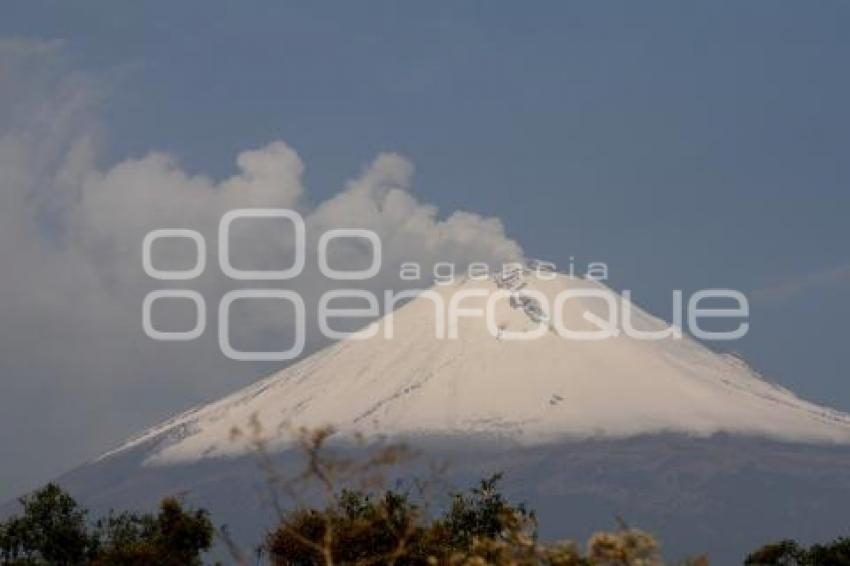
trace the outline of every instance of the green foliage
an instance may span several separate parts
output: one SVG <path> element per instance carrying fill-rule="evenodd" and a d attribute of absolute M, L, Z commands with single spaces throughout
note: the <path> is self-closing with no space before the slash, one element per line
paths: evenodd
<path fill-rule="evenodd" d="M 398 563 L 426 563 L 429 557 L 444 557 L 456 550 L 470 548 L 474 539 L 499 537 L 508 527 L 505 519 L 516 512 L 525 518 L 530 515 L 523 510 L 509 505 L 496 489 L 497 476 L 493 476 L 468 494 L 455 494 L 446 517 L 430 522 L 426 521 L 421 507 L 412 502 L 408 494 L 390 490 L 377 498 L 359 491 L 343 490 L 331 505 L 322 510 L 300 509 L 288 514 L 268 540 L 267 547 L 275 564 L 315 564 L 329 561 L 347 563 L 363 561 L 394 561 Z"/>
<path fill-rule="evenodd" d="M 0 556 L 4 564 L 15 565 L 33 564 L 70 565 L 82 564 L 91 558 L 97 547 L 97 539 L 87 530 L 86 511 L 80 508 L 75 501 L 55 484 L 50 484 L 33 494 L 19 499 L 24 511 L 23 516 L 13 518 L 0 525 Z"/>
<path fill-rule="evenodd" d="M 335 504 L 321 511 L 314 509 L 299 509 L 289 513 L 276 531 L 270 535 L 267 544 L 269 552 L 276 564 L 304 565 L 321 563 L 331 556 L 334 562 L 351 563 L 384 556 L 389 558 L 402 540 L 409 540 L 414 546 L 422 535 L 422 527 L 418 524 L 419 510 L 405 495 L 389 491 L 380 499 L 372 499 L 369 495 L 352 491 L 342 491 Z"/>
<path fill-rule="evenodd" d="M 201 554 L 211 547 L 214 530 L 205 511 L 190 512 L 183 509 L 178 501 L 170 498 L 163 501 L 156 515 L 127 513 L 111 514 L 91 528 L 86 520 L 86 512 L 66 493 L 53 483 L 31 495 L 22 499 L 23 515 L 0 524 L 0 564 L 8 566 L 136 566 L 158 565 L 165 566 L 192 566 L 201 564 Z"/>
<path fill-rule="evenodd" d="M 586 558 L 572 542 L 545 546 L 537 544 L 535 516 L 522 506 L 510 504 L 496 488 L 500 475 L 482 481 L 467 493 L 453 494 L 447 511 L 437 519 L 428 520 L 422 507 L 413 502 L 408 494 L 388 490 L 378 499 L 359 491 L 344 490 L 325 509 L 301 508 L 285 515 L 280 524 L 268 537 L 266 547 L 272 563 L 279 566 L 300 566 L 341 563 L 395 564 L 400 565 L 438 564 L 455 565 L 513 564 L 519 566 L 649 566 L 660 564 L 655 541 L 644 533 L 627 529 L 591 539 Z"/>
<path fill-rule="evenodd" d="M 253 436 L 262 467 L 267 471 L 272 503 L 280 515 L 280 522 L 267 537 L 263 549 L 274 566 L 298 566 L 344 564 L 480 566 L 504 564 L 514 566 L 659 566 L 661 562 L 656 541 L 648 534 L 624 527 L 617 532 L 594 534 L 583 553 L 573 541 L 544 545 L 537 542 L 535 516 L 523 506 L 510 503 L 498 490 L 499 474 L 484 480 L 467 492 L 450 494 L 448 501 L 442 499 L 443 491 L 432 492 L 434 487 L 444 485 L 438 478 L 412 479 L 413 493 L 383 489 L 385 477 L 382 471 L 409 457 L 411 453 L 402 445 L 377 443 L 371 447 L 362 444 L 358 460 L 352 460 L 342 453 L 327 448 L 327 440 L 333 436 L 333 429 L 297 429 L 298 442 L 305 456 L 303 470 L 292 475 L 280 473 L 269 458 L 259 423 L 253 421 Z M 324 507 L 306 504 L 302 494 L 317 492 L 326 496 Z M 288 512 L 277 502 L 279 493 L 288 496 L 295 504 Z M 435 517 L 430 512 L 438 501 L 445 501 L 445 511 Z M 696 560 L 691 566 L 705 566 L 705 560 Z M 355 486 L 341 490 L 336 486 Z"/>
<path fill-rule="evenodd" d="M 201 510 L 193 512 L 184 511 L 177 499 L 167 498 L 161 503 L 159 513 L 155 516 L 124 513 L 110 516 L 98 524 L 98 531 L 101 548 L 99 554 L 93 561 L 94 566 L 108 566 L 157 564 L 163 566 L 189 566 L 201 564 L 200 554 L 211 547 L 214 530 L 207 513 Z"/>
<path fill-rule="evenodd" d="M 828 544 L 824 545 L 817 544 L 810 547 L 808 551 L 809 559 L 812 564 L 826 564 L 838 566 L 850 566 L 850 538 L 841 537 Z"/>
<path fill-rule="evenodd" d="M 850 538 L 841 537 L 827 544 L 815 544 L 808 548 L 801 547 L 796 541 L 786 539 L 778 542 L 765 545 L 752 553 L 745 559 L 745 565 L 750 566 L 850 566 Z"/>
<path fill-rule="evenodd" d="M 479 486 L 472 489 L 469 494 L 458 493 L 453 495 L 452 504 L 443 522 L 443 526 L 451 537 L 451 545 L 456 548 L 468 548 L 475 538 L 489 538 L 493 539 L 501 537 L 507 526 L 506 521 L 510 517 L 524 524 L 531 529 L 536 530 L 536 520 L 534 514 L 526 510 L 525 506 L 521 504 L 515 507 L 507 503 L 503 496 L 497 489 L 497 484 L 502 478 L 502 474 L 495 474 L 489 478 L 481 480 Z"/>
<path fill-rule="evenodd" d="M 647 533 L 622 526 L 618 531 L 594 533 L 583 549 L 571 541 L 545 545 L 537 541 L 537 521 L 533 512 L 506 499 L 499 490 L 500 474 L 483 480 L 469 491 L 450 494 L 442 513 L 434 517 L 429 511 L 434 500 L 417 480 L 417 493 L 382 488 L 380 469 L 399 461 L 399 448 L 390 446 L 361 463 L 326 457 L 323 446 L 330 433 L 322 431 L 304 436 L 307 468 L 292 481 L 277 475 L 270 476 L 270 486 L 281 486 L 289 493 L 303 493 L 310 481 L 318 483 L 328 502 L 322 508 L 297 504 L 288 511 L 281 510 L 280 521 L 261 547 L 273 566 L 304 566 L 340 564 L 483 566 L 488 564 L 519 566 L 662 566 L 658 543 Z M 156 514 L 112 513 L 92 525 L 76 501 L 55 484 L 51 484 L 20 500 L 24 513 L 0 524 L 0 566 L 201 566 L 203 554 L 212 546 L 214 530 L 206 510 L 187 511 L 176 498 L 164 499 Z M 850 566 L 850 538 L 839 538 L 829 543 L 804 547 L 790 539 L 763 546 L 746 557 L 746 566 Z M 701 557 L 681 564 L 707 566 L 707 558 Z M 337 491 L 338 479 L 357 487 Z M 238 557 L 238 549 L 231 545 L 236 563 L 248 563 Z M 350 483 L 358 475 L 366 479 L 359 484 Z M 225 532 L 222 541 L 230 542 Z"/>

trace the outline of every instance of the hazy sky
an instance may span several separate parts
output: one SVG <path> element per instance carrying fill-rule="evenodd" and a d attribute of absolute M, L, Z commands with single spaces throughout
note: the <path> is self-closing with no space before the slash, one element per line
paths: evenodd
<path fill-rule="evenodd" d="M 517 241 L 527 255 L 559 263 L 603 261 L 610 265 L 613 287 L 632 289 L 638 303 L 667 316 L 672 288 L 728 287 L 748 292 L 753 304 L 749 337 L 731 346 L 769 376 L 807 398 L 850 411 L 850 384 L 846 361 L 850 309 L 850 72 L 850 6 L 845 2 L 671 2 L 421 3 L 373 2 L 291 6 L 278 2 L 5 2 L 0 10 L 0 354 L 0 500 L 12 496 L 114 446 L 124 437 L 180 409 L 238 388 L 273 367 L 227 362 L 208 342 L 177 349 L 150 342 L 141 332 L 139 305 L 152 284 L 140 277 L 138 246 L 145 230 L 176 222 L 205 231 L 221 211 L 247 202 L 304 208 L 314 229 L 354 221 L 392 236 L 400 217 L 422 216 L 422 240 L 440 241 L 436 252 L 416 239 L 395 241 L 393 251 L 430 262 L 442 252 L 457 258 L 510 256 Z M 373 204 L 398 190 L 397 208 L 374 213 Z M 205 282 L 208 292 L 220 292 L 219 282 Z M 450 215 L 461 209 L 481 216 Z"/>

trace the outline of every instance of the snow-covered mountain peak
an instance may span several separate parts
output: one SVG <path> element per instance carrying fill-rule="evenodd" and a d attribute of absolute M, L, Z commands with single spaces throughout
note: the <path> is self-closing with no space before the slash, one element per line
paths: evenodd
<path fill-rule="evenodd" d="M 619 437 L 666 432 L 705 436 L 721 432 L 794 441 L 850 443 L 850 416 L 801 400 L 787 390 L 765 380 L 736 357 L 716 353 L 687 337 L 646 340 L 624 335 L 591 341 L 566 339 L 555 330 L 555 316 L 569 329 L 593 329 L 586 312 L 602 316 L 605 306 L 603 300 L 579 299 L 564 301 L 556 313 L 551 310 L 559 293 L 572 289 L 594 289 L 620 297 L 596 281 L 536 271 L 520 270 L 506 276 L 438 285 L 377 322 L 377 332 L 373 337 L 340 341 L 290 367 L 217 402 L 186 412 L 128 442 L 115 453 L 147 442 L 156 446 L 147 460 L 156 464 L 240 454 L 251 447 L 231 439 L 233 427 L 245 427 L 254 416 L 269 430 L 277 430 L 280 423 L 310 427 L 333 425 L 343 434 L 428 435 L 483 438 L 522 444 L 535 444 L 590 437 Z M 644 330 L 663 330 L 667 324 L 633 305 L 632 326 Z M 507 334 L 536 333 L 540 336 L 530 340 L 507 340 Z M 454 299 L 464 311 L 461 317 L 445 316 Z M 285 431 L 266 440 L 284 446 L 290 436 Z M 487 303 L 496 294 L 487 324 Z"/>

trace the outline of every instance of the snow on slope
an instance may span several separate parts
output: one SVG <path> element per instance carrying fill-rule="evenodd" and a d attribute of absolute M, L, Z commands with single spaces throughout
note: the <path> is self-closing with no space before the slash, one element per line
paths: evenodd
<path fill-rule="evenodd" d="M 435 302 L 420 296 L 393 313 L 394 339 L 383 338 L 387 318 L 379 322 L 380 330 L 374 338 L 338 342 L 292 366 L 219 401 L 184 413 L 128 442 L 112 454 L 150 441 L 157 444 L 147 463 L 167 463 L 196 460 L 205 457 L 236 455 L 250 448 L 231 439 L 233 426 L 244 428 L 255 414 L 268 431 L 281 423 L 311 427 L 333 424 L 342 434 L 358 432 L 405 435 L 478 436 L 528 444 L 548 443 L 570 438 L 619 437 L 668 431 L 701 436 L 722 432 L 805 442 L 850 442 L 850 416 L 799 399 L 791 392 L 765 380 L 735 357 L 715 353 L 691 339 L 638 340 L 624 335 L 599 341 L 577 341 L 561 337 L 551 329 L 540 339 L 524 342 L 503 340 L 488 331 L 483 318 L 460 318 L 457 339 L 435 338 Z M 595 287 L 614 293 L 598 282 L 560 275 L 548 281 L 526 271 L 506 280 L 468 280 L 433 288 L 448 302 L 454 292 L 470 289 L 513 289 L 514 299 L 497 303 L 495 318 L 503 331 L 533 330 L 541 316 L 535 304 L 524 297 L 529 289 L 544 293 L 550 300 L 563 289 Z M 600 309 L 600 301 L 569 300 L 562 310 L 567 328 L 589 328 L 582 313 Z M 663 329 L 667 324 L 633 305 L 633 325 L 640 329 Z M 483 308 L 487 298 L 464 299 L 464 308 Z M 266 440 L 283 446 L 291 437 L 286 431 Z"/>

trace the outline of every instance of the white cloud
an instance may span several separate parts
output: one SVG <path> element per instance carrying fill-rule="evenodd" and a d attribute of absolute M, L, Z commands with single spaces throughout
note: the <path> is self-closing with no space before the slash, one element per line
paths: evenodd
<path fill-rule="evenodd" d="M 752 291 L 750 295 L 755 302 L 766 304 L 783 304 L 808 291 L 817 291 L 827 288 L 846 285 L 850 280 L 850 265 L 844 264 L 824 270 L 791 278 L 774 285 Z"/>

